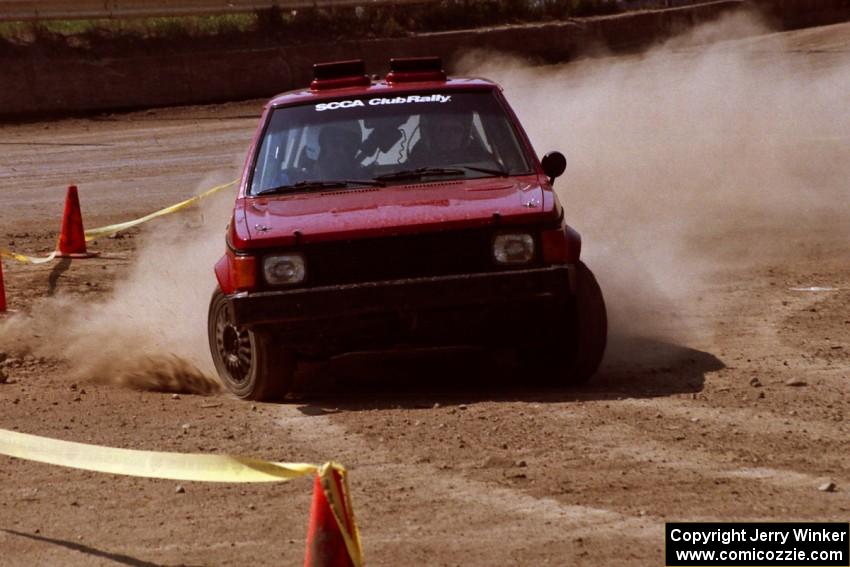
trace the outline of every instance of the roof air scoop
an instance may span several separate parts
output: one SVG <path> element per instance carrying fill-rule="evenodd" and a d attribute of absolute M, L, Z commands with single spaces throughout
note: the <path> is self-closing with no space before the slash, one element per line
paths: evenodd
<path fill-rule="evenodd" d="M 417 82 L 424 82 L 433 81 L 444 82 L 448 79 L 446 73 L 443 69 L 442 61 L 440 57 L 417 57 L 413 58 L 394 58 L 390 60 L 390 71 L 386 77 L 386 82 L 390 84 Z"/>
<path fill-rule="evenodd" d="M 314 64 L 313 67 L 314 78 L 310 86 L 313 91 L 352 87 L 370 86 L 371 82 L 370 78 L 366 75 L 365 64 L 361 58 L 357 60 L 351 60 L 334 62 Z"/>

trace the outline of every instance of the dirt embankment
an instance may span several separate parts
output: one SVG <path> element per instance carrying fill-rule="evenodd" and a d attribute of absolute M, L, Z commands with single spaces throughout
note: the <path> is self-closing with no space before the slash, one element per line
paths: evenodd
<path fill-rule="evenodd" d="M 781 28 L 838 21 L 850 16 L 849 0 L 820 0 L 817 6 L 798 0 L 785 0 L 780 4 L 741 0 L 720 0 L 700 5 L 549 23 L 425 34 L 408 37 L 278 46 L 265 44 L 198 48 L 196 44 L 184 42 L 116 56 L 108 44 L 87 50 L 63 53 L 44 53 L 36 46 L 28 52 L 16 52 L 0 59 L 0 84 L 16 86 L 0 90 L 0 119 L 19 119 L 48 114 L 61 114 L 229 101 L 263 97 L 308 84 L 313 62 L 363 57 L 375 73 L 386 69 L 388 56 L 440 55 L 450 63 L 471 49 L 487 49 L 550 62 L 566 61 L 584 53 L 641 49 L 735 9 L 767 11 Z"/>

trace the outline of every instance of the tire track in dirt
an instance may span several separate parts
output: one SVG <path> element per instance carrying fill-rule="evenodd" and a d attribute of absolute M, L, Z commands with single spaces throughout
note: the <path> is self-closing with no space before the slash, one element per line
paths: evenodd
<path fill-rule="evenodd" d="M 722 407 L 703 406 L 677 399 L 642 399 L 632 398 L 619 401 L 614 411 L 624 410 L 623 413 L 627 415 L 632 410 L 662 414 L 664 421 L 672 418 L 690 421 L 696 420 L 711 428 L 720 426 L 733 427 L 737 430 L 763 436 L 770 431 L 781 431 L 793 425 L 788 416 L 781 416 L 770 410 L 746 409 Z M 794 419 L 794 433 L 814 441 L 826 440 L 850 444 L 850 437 L 832 423 L 823 421 L 803 420 Z"/>
<path fill-rule="evenodd" d="M 503 487 L 471 478 L 459 472 L 442 469 L 429 463 L 403 462 L 387 445 L 376 449 L 360 435 L 349 431 L 331 415 L 307 416 L 294 406 L 282 406 L 276 412 L 276 423 L 287 431 L 290 438 L 320 455 L 320 459 L 334 458 L 348 464 L 351 471 L 355 502 L 367 546 L 380 553 L 384 546 L 402 548 L 410 552 L 412 547 L 441 548 L 454 565 L 467 553 L 481 560 L 489 556 L 496 562 L 504 559 L 506 538 L 511 533 L 523 533 L 523 540 L 508 546 L 514 549 L 538 549 L 558 543 L 582 541 L 590 537 L 600 540 L 641 540 L 658 541 L 662 535 L 662 520 L 658 518 L 631 516 L 600 507 L 566 504 L 553 498 L 539 498 L 518 490 Z M 391 507 L 392 526 L 388 529 L 378 523 L 387 517 L 387 509 L 369 500 L 382 494 L 402 493 L 402 503 Z M 412 544 L 411 537 L 419 543 Z M 421 531 L 432 530 L 430 534 Z"/>
<path fill-rule="evenodd" d="M 612 460 L 625 458 L 636 463 L 651 464 L 656 467 L 686 470 L 697 474 L 708 480 L 714 478 L 733 478 L 763 482 L 782 488 L 790 488 L 811 491 L 819 484 L 831 478 L 846 486 L 850 477 L 834 475 L 830 477 L 810 474 L 805 472 L 767 467 L 748 467 L 729 462 L 727 457 L 711 449 L 691 449 L 657 442 L 647 438 L 644 432 L 636 428 L 625 428 L 620 427 L 598 427 L 586 437 L 591 445 L 602 447 Z"/>
<path fill-rule="evenodd" d="M 729 299 L 714 321 L 735 321 L 737 333 L 730 337 L 720 329 L 704 347 L 719 352 L 729 351 L 725 358 L 735 365 L 707 375 L 704 388 L 690 400 L 677 397 L 625 398 L 599 412 L 599 419 L 616 414 L 617 426 L 604 426 L 586 430 L 586 446 L 603 449 L 614 459 L 622 458 L 657 467 L 691 471 L 708 479 L 739 479 L 799 491 L 801 497 L 828 479 L 846 486 L 850 480 L 846 473 L 850 468 L 850 430 L 842 412 L 846 380 L 846 367 L 827 365 L 800 358 L 801 333 L 787 330 L 798 328 L 784 324 L 793 314 L 813 312 L 826 301 L 817 294 L 802 295 L 789 290 L 795 276 L 770 268 L 763 279 L 756 279 L 745 288 L 736 287 L 723 290 Z M 810 385 L 803 389 L 786 386 L 785 381 L 804 375 Z M 827 273 L 816 273 L 811 277 L 834 281 L 836 276 L 826 264 L 819 267 Z M 741 455 L 728 456 L 742 449 L 759 464 L 748 467 Z M 753 404 L 766 395 L 774 401 L 764 409 Z M 837 331 L 837 324 L 822 332 L 833 336 Z M 666 430 L 670 439 L 663 439 L 658 430 Z M 740 343 L 742 330 L 747 332 L 746 342 Z M 565 411 L 560 417 L 568 422 L 571 416 Z M 810 398 L 816 398 L 817 404 L 809 404 Z M 776 308 L 764 309 L 765 304 Z"/>

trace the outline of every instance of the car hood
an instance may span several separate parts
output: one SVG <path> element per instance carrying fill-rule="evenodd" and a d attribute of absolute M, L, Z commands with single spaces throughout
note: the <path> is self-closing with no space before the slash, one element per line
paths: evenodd
<path fill-rule="evenodd" d="M 543 190 L 536 176 L 514 178 L 489 178 L 470 180 L 458 180 L 383 187 L 353 187 L 345 189 L 241 199 L 237 206 L 241 206 L 249 240 L 243 243 L 246 248 L 293 245 L 297 240 L 301 243 L 409 233 L 425 230 L 439 230 L 479 226 L 495 223 L 515 224 L 535 221 L 544 211 Z"/>

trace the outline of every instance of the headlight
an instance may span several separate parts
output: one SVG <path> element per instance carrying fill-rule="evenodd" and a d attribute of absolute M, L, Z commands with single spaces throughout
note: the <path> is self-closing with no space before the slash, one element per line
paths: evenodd
<path fill-rule="evenodd" d="M 306 273 L 305 261 L 303 255 L 299 254 L 284 254 L 265 257 L 263 263 L 263 271 L 266 282 L 271 285 L 289 285 L 299 283 L 305 279 Z"/>
<path fill-rule="evenodd" d="M 497 263 L 505 265 L 514 265 L 525 264 L 531 261 L 534 256 L 534 240 L 531 235 L 523 233 L 517 233 L 513 234 L 500 234 L 496 236 L 493 242 L 493 258 Z"/>

